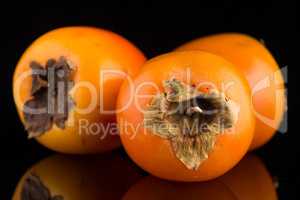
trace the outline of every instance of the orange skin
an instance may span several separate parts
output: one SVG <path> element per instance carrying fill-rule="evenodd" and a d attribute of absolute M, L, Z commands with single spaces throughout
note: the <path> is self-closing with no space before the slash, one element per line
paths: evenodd
<path fill-rule="evenodd" d="M 277 200 L 276 188 L 269 173 L 261 160 L 257 156 L 253 155 L 248 155 L 242 159 L 240 163 L 236 166 L 228 173 L 227 173 L 216 180 L 221 181 L 236 195 L 237 199 L 250 200 L 256 199 L 271 200 Z"/>
<path fill-rule="evenodd" d="M 230 189 L 226 186 L 220 181 L 212 181 L 197 183 L 185 183 L 166 181 L 156 178 L 152 176 L 148 176 L 139 181 L 129 189 L 129 190 L 122 199 L 123 200 L 158 200 L 163 200 L 167 199 L 178 200 L 186 199 L 193 200 L 205 199 L 222 200 L 236 200 L 235 196 Z"/>
<path fill-rule="evenodd" d="M 253 155 L 246 155 L 238 165 L 224 175 L 214 180 L 200 183 L 183 183 L 166 181 L 150 176 L 144 178 L 140 180 L 130 188 L 123 198 L 123 200 L 136 200 L 143 199 L 148 200 L 172 199 L 176 200 L 187 199 L 206 199 L 223 200 L 227 199 L 242 200 L 252 200 L 256 199 L 269 200 L 277 200 L 276 190 L 272 181 L 272 179 L 264 165 L 258 157 Z"/>
<path fill-rule="evenodd" d="M 150 60 L 143 67 L 142 71 L 133 81 L 133 85 L 131 88 L 127 80 L 121 88 L 118 99 L 118 109 L 125 108 L 117 114 L 117 118 L 120 129 L 120 134 L 122 143 L 130 157 L 141 167 L 145 170 L 158 177 L 171 180 L 184 181 L 202 181 L 212 179 L 223 174 L 237 164 L 247 151 L 253 137 L 254 125 L 255 121 L 251 111 L 248 84 L 241 74 L 228 62 L 222 58 L 209 53 L 197 51 L 192 51 L 188 52 L 175 52 L 163 55 Z M 176 158 L 169 142 L 169 141 L 153 134 L 142 126 L 143 118 L 142 110 L 147 108 L 148 103 L 152 100 L 153 96 L 163 91 L 162 82 L 171 78 L 175 78 L 186 83 L 186 79 L 187 65 L 191 73 L 191 83 L 197 85 L 207 81 L 214 84 L 220 90 L 222 84 L 234 82 L 229 89 L 223 91 L 227 97 L 235 102 L 240 108 L 238 119 L 233 128 L 233 131 L 225 131 L 225 133 L 218 135 L 214 148 L 208 155 L 208 159 L 203 162 L 197 170 L 189 170 Z M 149 81 L 158 87 L 159 92 L 152 86 L 147 85 L 136 89 L 142 83 Z M 147 96 L 139 99 L 139 95 L 149 95 Z M 208 70 L 202 70 L 207 67 Z M 142 108 L 141 111 L 138 107 Z"/>
<path fill-rule="evenodd" d="M 250 149 L 255 149 L 261 146 L 271 139 L 280 125 L 285 109 L 285 102 L 284 81 L 278 65 L 273 57 L 266 47 L 262 43 L 247 35 L 235 33 L 227 33 L 223 34 L 218 34 L 197 39 L 182 45 L 176 49 L 176 51 L 197 50 L 210 52 L 220 56 L 226 59 L 232 63 L 245 75 L 252 90 L 252 103 L 254 112 L 256 115 L 256 123 L 255 134 Z M 258 90 L 258 88 L 267 77 L 270 85 Z"/>
<path fill-rule="evenodd" d="M 30 72 L 29 63 L 34 60 L 40 63 L 44 66 L 47 60 L 51 58 L 57 59 L 62 55 L 76 67 L 74 78 L 75 85 L 69 94 L 76 103 L 76 108 L 70 111 L 65 129 L 60 129 L 53 125 L 52 129 L 36 139 L 40 143 L 49 148 L 58 152 L 82 154 L 91 153 L 96 153 L 110 150 L 120 146 L 119 136 L 109 134 L 103 139 L 99 138 L 103 136 L 101 131 L 96 134 L 92 134 L 88 129 L 83 129 L 80 135 L 79 120 L 84 118 L 91 124 L 98 124 L 102 123 L 106 128 L 106 124 L 115 122 L 115 114 L 106 114 L 100 113 L 100 108 L 111 111 L 115 109 L 116 99 L 119 89 L 124 79 L 124 75 L 133 76 L 138 72 L 145 59 L 144 55 L 131 43 L 122 37 L 112 32 L 100 29 L 88 27 L 68 27 L 54 30 L 47 33 L 36 40 L 25 52 L 18 63 L 14 74 L 13 83 L 13 92 L 16 105 L 18 112 L 23 123 L 24 123 L 24 118 L 22 110 L 25 102 L 31 97 L 30 92 L 32 79 L 29 75 L 25 79 L 21 79 L 23 72 Z M 105 81 L 100 81 L 100 73 L 107 69 L 117 71 L 124 74 L 105 74 Z M 85 109 L 92 103 L 92 98 L 96 98 L 96 105 L 86 114 L 81 113 L 76 109 Z M 85 86 L 81 87 L 77 84 L 87 83 L 95 89 L 95 95 L 91 95 L 90 91 Z M 103 88 L 103 100 L 102 102 L 100 98 L 100 89 Z"/>
<path fill-rule="evenodd" d="M 51 196 L 60 195 L 64 197 L 64 200 L 95 200 L 104 199 L 111 200 L 120 199 L 130 187 L 133 184 L 141 178 L 140 170 L 132 163 L 115 153 L 102 156 L 95 156 L 81 157 L 61 155 L 57 155 L 51 156 L 39 162 L 29 169 L 20 180 L 15 190 L 12 200 L 21 200 L 21 192 L 23 188 L 24 181 L 29 174 L 33 173 L 38 176 L 44 185 L 49 189 Z"/>

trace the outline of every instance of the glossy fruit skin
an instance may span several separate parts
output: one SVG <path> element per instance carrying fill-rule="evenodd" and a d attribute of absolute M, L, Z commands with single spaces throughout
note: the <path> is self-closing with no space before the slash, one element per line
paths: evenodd
<path fill-rule="evenodd" d="M 250 149 L 254 149 L 260 147 L 272 138 L 280 124 L 285 111 L 285 106 L 286 102 L 285 100 L 284 81 L 278 65 L 268 49 L 260 42 L 248 35 L 236 33 L 225 33 L 223 34 L 218 34 L 197 39 L 182 45 L 175 50 L 177 51 L 198 50 L 210 52 L 220 56 L 226 59 L 232 63 L 245 75 L 252 90 L 252 100 L 253 110 L 256 116 L 256 125 L 255 134 Z M 259 89 L 259 87 L 263 85 L 265 80 L 268 82 L 266 87 Z"/>
<path fill-rule="evenodd" d="M 99 156 L 95 155 L 82 157 L 81 156 L 61 155 L 57 154 L 44 159 L 41 161 L 35 164 L 29 169 L 27 171 L 20 180 L 16 187 L 12 200 L 22 200 L 21 195 L 24 185 L 25 179 L 32 173 L 37 176 L 48 189 L 53 196 L 58 195 L 63 196 L 64 200 L 96 200 L 103 199 L 112 200 L 119 199 L 126 193 L 128 189 L 142 177 L 141 170 L 118 153 L 114 152 Z"/>
<path fill-rule="evenodd" d="M 237 199 L 250 200 L 254 199 L 275 200 L 279 199 L 277 197 L 275 185 L 273 182 L 272 178 L 264 164 L 258 156 L 249 154 L 244 157 L 240 162 L 240 163 L 227 173 L 221 177 L 216 180 L 223 182 L 235 195 Z"/>
<path fill-rule="evenodd" d="M 139 71 L 140 67 L 144 62 L 145 58 L 141 51 L 137 49 L 134 45 L 122 37 L 112 32 L 98 28 L 86 27 L 68 27 L 56 29 L 45 34 L 32 43 L 22 56 L 16 67 L 13 80 L 13 92 L 16 105 L 20 118 L 24 123 L 24 117 L 22 111 L 24 103 L 30 98 L 31 77 L 27 77 L 21 81 L 21 86 L 19 89 L 17 83 L 24 72 L 30 72 L 29 63 L 34 60 L 44 65 L 49 58 L 59 59 L 62 55 L 76 67 L 76 72 L 74 78 L 75 83 L 74 88 L 80 83 L 87 83 L 95 89 L 96 96 L 92 96 L 89 90 L 85 86 L 70 91 L 70 94 L 76 103 L 76 109 L 72 110 L 65 129 L 60 129 L 55 127 L 42 136 L 36 138 L 38 142 L 51 149 L 59 152 L 76 154 L 97 153 L 110 150 L 120 146 L 119 136 L 113 135 L 109 135 L 103 139 L 99 139 L 103 134 L 92 134 L 85 130 L 79 135 L 79 119 L 86 119 L 91 124 L 102 124 L 115 123 L 115 114 L 106 114 L 100 113 L 100 108 L 111 111 L 115 109 L 116 99 L 120 87 L 124 79 L 124 75 L 133 76 Z M 92 98 L 96 98 L 96 105 L 86 114 L 76 111 L 77 108 L 84 109 L 91 103 Z M 101 81 L 100 73 L 106 69 L 116 71 L 121 73 L 106 74 L 105 80 Z M 100 98 L 100 88 L 104 95 L 102 101 Z M 68 121 L 72 121 L 69 126 Z"/>
<path fill-rule="evenodd" d="M 170 53 L 157 57 L 146 62 L 140 74 L 134 78 L 131 88 L 127 80 L 122 86 L 118 98 L 118 110 L 124 109 L 116 115 L 120 129 L 120 134 L 122 143 L 130 157 L 141 167 L 153 175 L 164 179 L 180 181 L 202 181 L 212 179 L 223 174 L 234 166 L 246 153 L 253 137 L 254 125 L 255 121 L 250 108 L 250 92 L 247 82 L 239 72 L 228 62 L 220 57 L 209 53 L 197 51 L 192 51 L 188 52 L 176 52 Z M 240 111 L 237 123 L 238 124 L 231 133 L 225 133 L 218 136 L 214 150 L 208 154 L 208 159 L 196 170 L 189 170 L 176 158 L 171 148 L 169 141 L 161 138 L 152 134 L 141 125 L 143 121 L 143 114 L 137 107 L 145 109 L 155 94 L 162 92 L 162 81 L 174 78 L 182 81 L 186 81 L 186 73 L 188 69 L 191 73 L 191 82 L 196 85 L 207 81 L 214 84 L 219 90 L 221 85 L 234 81 L 235 83 L 230 89 L 225 91 L 226 96 L 236 102 L 240 107 Z M 159 92 L 152 86 L 147 86 L 136 89 L 141 83 L 150 82 L 159 87 Z M 142 99 L 136 99 L 141 95 L 149 95 Z"/>

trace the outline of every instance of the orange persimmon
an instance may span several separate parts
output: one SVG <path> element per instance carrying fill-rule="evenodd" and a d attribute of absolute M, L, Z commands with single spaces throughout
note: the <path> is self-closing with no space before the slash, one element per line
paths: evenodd
<path fill-rule="evenodd" d="M 174 52 L 156 57 L 145 63 L 141 72 L 132 81 L 126 80 L 120 90 L 117 107 L 117 118 L 122 143 L 130 157 L 140 166 L 151 174 L 164 179 L 183 181 L 204 181 L 220 176 L 237 164 L 247 151 L 252 141 L 255 121 L 251 110 L 250 99 L 250 90 L 247 82 L 239 71 L 230 63 L 224 59 L 211 53 L 195 51 L 187 52 Z"/>
<path fill-rule="evenodd" d="M 117 135 L 114 110 L 116 102 L 116 97 L 124 78 L 134 76 L 139 70 L 145 59 L 141 51 L 124 38 L 110 31 L 89 27 L 67 27 L 50 31 L 33 42 L 20 59 L 16 67 L 13 79 L 13 91 L 15 103 L 20 117 L 27 131 L 30 138 L 35 137 L 38 142 L 51 149 L 59 152 L 84 154 L 101 152 L 113 149 L 121 145 Z"/>
<path fill-rule="evenodd" d="M 120 199 L 135 182 L 139 180 L 142 176 L 139 169 L 132 163 L 125 159 L 120 154 L 114 153 L 113 153 L 102 156 L 95 156 L 95 155 L 83 157 L 77 156 L 55 155 L 49 157 L 39 162 L 27 170 L 27 171 L 20 180 L 16 187 L 12 200 L 23 200 L 27 199 L 34 200 L 48 200 L 52 199 L 75 200 L 97 200 L 102 199 L 111 200 Z"/>
<path fill-rule="evenodd" d="M 205 51 L 213 53 L 222 57 L 234 64 L 236 68 L 240 70 L 246 77 L 251 88 L 252 92 L 251 96 L 253 109 L 256 117 L 256 125 L 254 137 L 250 149 L 258 148 L 270 140 L 275 133 L 281 122 L 285 109 L 285 102 L 284 81 L 278 65 L 273 57 L 266 47 L 262 43 L 247 35 L 235 33 L 224 33 L 200 38 L 184 44 L 176 49 L 176 51 L 197 50 Z"/>

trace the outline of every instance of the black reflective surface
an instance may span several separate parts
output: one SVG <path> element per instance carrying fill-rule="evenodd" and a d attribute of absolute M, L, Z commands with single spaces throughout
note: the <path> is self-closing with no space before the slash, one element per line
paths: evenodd
<path fill-rule="evenodd" d="M 282 176 L 278 176 L 274 174 L 257 154 L 251 153 L 247 154 L 238 165 L 224 175 L 216 179 L 210 181 L 195 183 L 174 182 L 160 179 L 147 174 L 133 163 L 122 150 L 120 150 L 100 155 L 80 156 L 57 154 L 51 154 L 32 164 L 28 162 L 29 166 L 25 170 L 24 161 L 19 163 L 22 170 L 12 169 L 8 169 L 7 177 L 10 182 L 8 189 L 11 193 L 13 200 L 26 199 L 41 199 L 43 190 L 47 190 L 48 197 L 60 196 L 66 200 L 70 199 L 75 200 L 84 199 L 88 200 L 105 199 L 124 199 L 128 200 L 143 199 L 151 200 L 158 199 L 214 199 L 218 200 L 229 199 L 275 199 L 287 197 L 287 186 L 291 184 L 285 181 Z"/>
<path fill-rule="evenodd" d="M 23 188 L 21 178 L 32 169 L 41 174 L 41 180 L 49 189 L 51 195 L 52 190 L 59 195 L 75 195 L 74 199 L 153 199 L 167 199 L 171 197 L 181 199 L 188 196 L 197 199 L 211 199 L 203 197 L 214 195 L 217 200 L 220 194 L 225 199 L 246 199 L 254 194 L 257 200 L 268 193 L 273 194 L 275 187 L 278 199 L 295 199 L 296 189 L 299 183 L 298 162 L 299 153 L 298 142 L 299 138 L 296 126 L 298 102 L 298 95 L 293 91 L 297 88 L 295 68 L 299 66 L 292 66 L 292 51 L 297 50 L 291 46 L 298 41 L 296 27 L 299 22 L 299 17 L 296 13 L 296 7 L 287 1 L 279 2 L 260 1 L 259 3 L 251 1 L 237 4 L 229 1 L 210 3 L 199 1 L 192 3 L 185 2 L 166 4 L 158 3 L 128 3 L 124 1 L 120 2 L 101 2 L 101 5 L 79 5 L 73 9 L 71 5 L 47 6 L 36 8 L 30 6 L 14 5 L 3 7 L 0 15 L 1 29 L 1 52 L 0 81 L 1 85 L 0 106 L 0 111 L 2 122 L 0 153 L 1 185 L 0 199 L 11 199 L 18 184 L 19 190 Z M 100 155 L 90 158 L 82 158 L 58 155 L 51 151 L 46 149 L 33 140 L 28 140 L 23 127 L 17 115 L 14 105 L 11 86 L 14 67 L 21 55 L 31 42 L 43 33 L 58 27 L 72 25 L 88 25 L 106 28 L 116 32 L 124 36 L 141 48 L 149 58 L 169 51 L 181 44 L 194 38 L 209 34 L 232 31 L 247 33 L 264 40 L 266 45 L 274 55 L 281 66 L 289 65 L 289 77 L 288 81 L 289 97 L 289 129 L 287 133 L 277 133 L 273 139 L 265 146 L 254 152 L 262 161 L 267 170 L 269 175 L 267 179 L 255 179 L 252 171 L 241 172 L 236 175 L 229 174 L 226 180 L 215 180 L 211 182 L 183 184 L 164 181 L 150 176 L 132 163 L 122 149 L 117 150 L 112 153 Z M 124 164 L 127 170 L 120 170 Z M 260 185 L 269 186 L 266 190 Z M 269 177 L 274 177 L 273 183 Z"/>

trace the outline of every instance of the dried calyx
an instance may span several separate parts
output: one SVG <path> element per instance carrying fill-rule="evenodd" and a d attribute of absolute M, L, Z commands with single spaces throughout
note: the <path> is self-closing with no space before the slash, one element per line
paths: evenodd
<path fill-rule="evenodd" d="M 144 115 L 144 126 L 154 134 L 170 141 L 173 150 L 177 158 L 190 170 L 196 170 L 208 157 L 209 152 L 211 152 L 215 143 L 217 135 L 222 133 L 226 129 L 231 128 L 234 124 L 236 120 L 236 114 L 231 101 L 226 98 L 224 94 L 219 92 L 215 89 L 211 89 L 207 92 L 201 92 L 196 90 L 195 88 L 185 84 L 175 79 L 164 81 L 164 88 L 165 92 L 158 95 L 150 102 Z"/>
<path fill-rule="evenodd" d="M 63 196 L 59 195 L 51 195 L 50 191 L 49 190 L 44 184 L 38 176 L 32 173 L 31 172 L 28 176 L 24 181 L 23 186 L 21 192 L 21 200 L 62 200 L 64 199 Z"/>
<path fill-rule="evenodd" d="M 32 70 L 32 81 L 31 94 L 32 98 L 25 102 L 23 109 L 25 123 L 25 127 L 29 134 L 29 138 L 40 136 L 52 128 L 53 124 L 62 129 L 65 129 L 65 123 L 68 118 L 69 111 L 74 106 L 74 102 L 69 95 L 69 90 L 73 87 L 74 83 L 72 79 L 74 72 L 74 66 L 63 57 L 61 57 L 57 60 L 53 59 L 48 60 L 45 67 L 34 61 L 30 63 L 30 67 Z"/>

